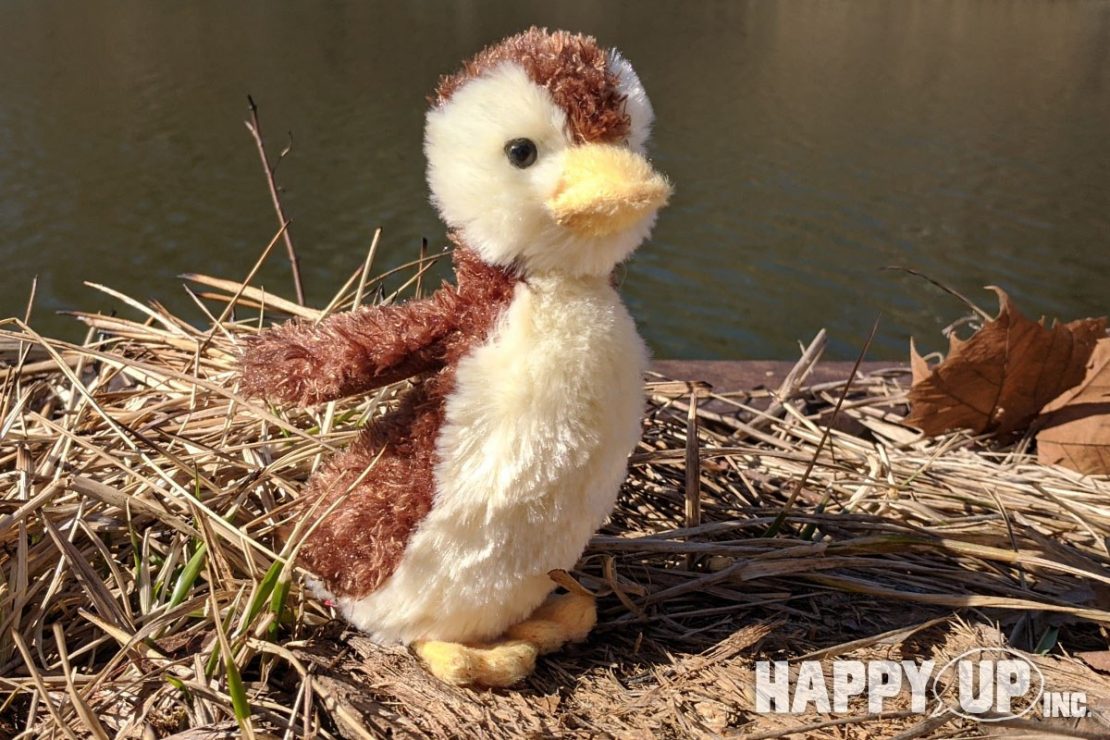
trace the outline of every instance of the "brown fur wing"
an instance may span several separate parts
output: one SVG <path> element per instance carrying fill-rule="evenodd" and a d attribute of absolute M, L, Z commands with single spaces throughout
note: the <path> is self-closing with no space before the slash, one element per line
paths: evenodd
<path fill-rule="evenodd" d="M 474 347 L 485 341 L 512 297 L 519 279 L 512 271 L 485 264 L 470 250 L 457 241 L 454 256 L 458 286 L 453 296 L 453 330 L 435 345 L 442 354 L 442 368 L 418 379 L 395 411 L 369 425 L 350 448 L 331 459 L 308 483 L 300 510 L 312 522 L 320 520 L 301 548 L 301 561 L 336 596 L 362 597 L 377 589 L 396 569 L 412 535 L 432 507 L 435 493 L 436 439 L 444 420 L 447 399 L 453 389 L 457 363 Z M 392 367 L 406 369 L 408 360 L 400 356 Z M 334 503 L 334 512 L 323 516 Z"/>
<path fill-rule="evenodd" d="M 306 321 L 292 321 L 264 332 L 252 340 L 240 361 L 241 387 L 246 395 L 305 406 L 336 399 L 384 386 L 444 366 L 445 340 L 455 328 L 458 315 L 458 293 L 453 286 L 446 285 L 429 298 L 396 306 L 363 307 L 333 316 L 317 324 Z"/>
<path fill-rule="evenodd" d="M 398 409 L 364 431 L 353 445 L 330 460 L 311 481 L 304 495 L 301 509 L 314 523 L 337 499 L 342 498 L 333 512 L 322 519 L 300 550 L 302 563 L 322 581 L 333 595 L 361 597 L 373 591 L 394 572 L 412 533 L 430 510 L 434 495 L 434 441 L 444 413 L 444 398 L 429 388 L 445 381 L 442 374 L 421 383 L 409 392 Z"/>

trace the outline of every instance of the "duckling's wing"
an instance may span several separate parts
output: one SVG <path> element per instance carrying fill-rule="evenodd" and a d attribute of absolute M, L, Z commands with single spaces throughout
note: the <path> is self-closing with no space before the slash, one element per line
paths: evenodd
<path fill-rule="evenodd" d="M 243 392 L 250 396 L 305 406 L 328 401 L 367 391 L 442 367 L 444 363 L 444 341 L 456 326 L 458 293 L 452 286 L 446 285 L 430 297 L 400 305 L 363 307 L 333 316 L 317 324 L 298 320 L 267 330 L 251 341 L 240 362 Z"/>

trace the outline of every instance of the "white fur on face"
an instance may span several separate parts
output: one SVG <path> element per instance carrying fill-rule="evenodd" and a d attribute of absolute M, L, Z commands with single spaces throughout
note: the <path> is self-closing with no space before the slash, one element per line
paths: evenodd
<path fill-rule="evenodd" d="M 628 138 L 628 146 L 634 151 L 644 155 L 654 118 L 653 109 L 641 82 L 629 62 L 615 49 L 610 54 L 609 70 L 618 77 L 617 89 L 625 98 L 625 110 L 630 120 L 630 130 Z"/>
<path fill-rule="evenodd" d="M 460 231 L 465 242 L 491 264 L 507 266 L 517 262 L 527 274 L 555 272 L 578 276 L 608 274 L 616 264 L 627 258 L 649 234 L 656 218 L 653 212 L 621 233 L 600 237 L 581 236 L 556 223 L 546 205 L 558 186 L 566 150 L 574 145 L 564 114 L 544 88 L 532 82 L 521 66 L 507 62 L 458 89 L 446 104 L 429 112 L 424 136 L 432 200 L 448 225 Z M 642 153 L 652 121 L 652 110 L 643 88 L 628 62 L 612 51 L 611 68 L 619 76 L 621 92 L 627 96 L 626 111 L 632 119 L 628 147 Z M 520 170 L 512 165 L 504 153 L 506 143 L 519 137 L 534 141 L 539 154 L 534 165 Z"/>

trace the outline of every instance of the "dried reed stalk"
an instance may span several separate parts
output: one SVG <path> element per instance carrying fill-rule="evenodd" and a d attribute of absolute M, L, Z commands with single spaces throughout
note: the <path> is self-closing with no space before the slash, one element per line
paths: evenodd
<path fill-rule="evenodd" d="M 651 379 L 643 437 L 613 519 L 593 540 L 575 575 L 603 595 L 601 623 L 592 642 L 547 658 L 524 691 L 495 694 L 449 689 L 430 680 L 404 650 L 378 647 L 334 623 L 328 607 L 306 597 L 288 544 L 277 537 L 305 477 L 322 456 L 350 442 L 360 424 L 391 407 L 400 388 L 310 411 L 267 408 L 236 393 L 232 372 L 239 343 L 266 321 L 294 315 L 313 321 L 321 312 L 236 282 L 192 274 L 204 325 L 115 293 L 133 318 L 79 313 L 91 332 L 81 345 L 43 337 L 20 319 L 0 323 L 0 438 L 0 736 L 165 736 L 194 727 L 211 733 L 335 737 L 556 734 L 715 734 L 738 728 L 770 738 L 801 728 L 813 735 L 913 732 L 924 738 L 960 730 L 958 720 L 929 724 L 903 711 L 844 719 L 756 717 L 751 711 L 751 664 L 755 658 L 880 653 L 926 658 L 983 636 L 1055 655 L 1036 657 L 1041 665 L 1110 698 L 1110 684 L 1066 653 L 1106 649 L 1105 629 L 1110 623 L 1110 483 L 1039 465 L 1020 448 L 990 449 L 963 435 L 929 441 L 905 426 L 905 373 L 897 369 L 856 377 L 847 393 L 844 383 L 804 385 L 824 343 L 816 341 L 780 391 L 712 395 L 702 386 Z M 368 277 L 369 257 L 329 304 L 329 312 L 356 305 L 383 279 Z M 406 285 L 417 285 L 431 258 L 421 257 Z"/>

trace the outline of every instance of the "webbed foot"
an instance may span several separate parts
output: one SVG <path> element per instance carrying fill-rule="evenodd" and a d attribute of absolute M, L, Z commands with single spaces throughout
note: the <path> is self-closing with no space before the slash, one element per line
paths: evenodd
<path fill-rule="evenodd" d="M 535 645 L 524 641 L 508 640 L 483 647 L 440 641 L 427 641 L 416 643 L 413 648 L 432 674 L 446 683 L 463 686 L 480 686 L 496 688 L 509 687 L 527 677 L 534 669 L 538 651 Z"/>
<path fill-rule="evenodd" d="M 597 622 L 596 601 L 591 593 L 571 580 L 569 584 L 559 577 L 558 582 L 569 589 L 569 593 L 549 597 L 530 617 L 507 630 L 503 637 L 489 644 L 475 645 L 438 641 L 417 642 L 413 648 L 434 676 L 455 685 L 502 688 L 514 685 L 532 673 L 538 656 L 555 652 L 568 643 L 585 640 Z"/>

